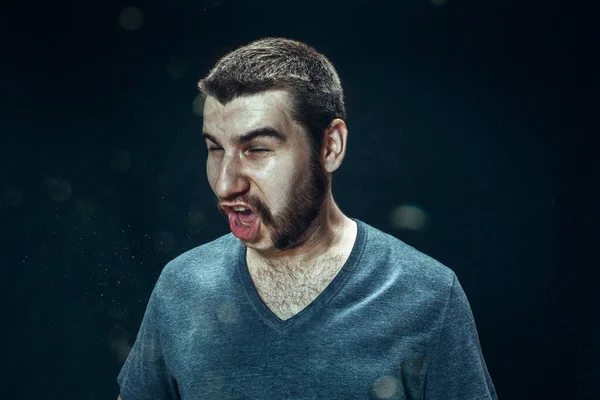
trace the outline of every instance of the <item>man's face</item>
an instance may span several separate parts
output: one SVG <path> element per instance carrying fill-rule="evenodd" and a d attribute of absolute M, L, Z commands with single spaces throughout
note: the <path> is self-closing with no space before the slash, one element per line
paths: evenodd
<path fill-rule="evenodd" d="M 312 154 L 308 139 L 298 124 L 291 119 L 289 95 L 284 91 L 267 91 L 259 94 L 237 98 L 223 106 L 215 98 L 209 97 L 205 101 L 203 132 L 209 150 L 207 160 L 207 176 L 211 187 L 217 196 L 217 205 L 220 212 L 227 218 L 233 233 L 250 247 L 263 251 L 281 251 L 296 247 L 304 240 L 310 226 L 319 215 L 328 192 L 328 181 L 326 173 L 321 167 L 318 154 Z M 251 216 L 246 217 L 225 206 L 237 203 L 248 205 L 253 209 L 256 219 Z M 250 223 L 242 224 L 239 218 Z M 246 140 L 239 140 L 246 135 Z"/>

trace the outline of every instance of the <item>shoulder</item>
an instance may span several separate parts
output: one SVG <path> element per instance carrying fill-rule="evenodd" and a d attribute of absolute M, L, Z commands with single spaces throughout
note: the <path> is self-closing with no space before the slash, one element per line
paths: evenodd
<path fill-rule="evenodd" d="M 378 268 L 383 268 L 388 278 L 403 285 L 402 286 L 410 288 L 412 292 L 425 293 L 429 296 L 447 297 L 455 282 L 456 276 L 453 270 L 439 261 L 392 235 L 371 226 L 367 225 L 367 231 L 365 247 L 363 258 L 377 260 Z"/>
<path fill-rule="evenodd" d="M 163 268 L 156 284 L 156 290 L 158 295 L 162 297 L 171 293 L 176 293 L 180 296 L 187 290 L 191 290 L 193 286 L 204 284 L 208 284 L 215 279 L 215 274 L 223 273 L 224 269 L 223 265 L 226 264 L 230 267 L 237 257 L 237 251 L 240 245 L 238 240 L 231 234 L 227 234 L 207 243 L 200 245 L 181 254 L 172 260 Z"/>
<path fill-rule="evenodd" d="M 426 346 L 434 339 L 436 330 L 439 326 L 451 300 L 458 287 L 456 275 L 452 270 L 440 261 L 393 236 L 373 227 L 367 226 L 363 251 L 359 261 L 361 270 L 361 284 L 368 284 L 378 301 L 379 307 L 382 303 L 390 306 L 390 312 L 401 316 L 404 326 L 408 331 L 417 332 L 424 335 Z"/>

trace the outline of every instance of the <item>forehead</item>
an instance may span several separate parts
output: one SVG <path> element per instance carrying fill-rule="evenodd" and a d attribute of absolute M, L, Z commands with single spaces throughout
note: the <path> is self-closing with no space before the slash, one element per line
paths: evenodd
<path fill-rule="evenodd" d="M 219 137 L 239 136 L 249 131 L 267 126 L 285 134 L 290 134 L 292 130 L 298 128 L 291 117 L 289 93 L 281 90 L 274 90 L 251 95 L 239 97 L 224 105 L 215 98 L 210 96 L 205 100 L 203 116 L 203 130 Z"/>

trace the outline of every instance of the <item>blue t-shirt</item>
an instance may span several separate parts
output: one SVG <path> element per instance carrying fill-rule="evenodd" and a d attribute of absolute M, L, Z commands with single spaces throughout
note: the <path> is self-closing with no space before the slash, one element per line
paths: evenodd
<path fill-rule="evenodd" d="M 246 247 L 231 233 L 188 251 L 166 265 L 153 290 L 136 340 L 118 377 L 122 400 L 203 399 L 417 399 L 464 400 L 498 399 L 482 354 L 475 323 L 469 303 L 454 272 L 437 261 L 399 240 L 357 219 L 353 219 L 358 225 L 357 239 L 346 263 L 326 289 L 307 307 L 287 320 L 280 319 L 264 304 L 252 282 L 246 263 Z"/>

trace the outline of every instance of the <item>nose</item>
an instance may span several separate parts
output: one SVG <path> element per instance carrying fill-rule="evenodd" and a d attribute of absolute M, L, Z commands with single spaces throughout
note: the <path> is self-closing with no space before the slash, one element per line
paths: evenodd
<path fill-rule="evenodd" d="M 222 162 L 220 166 L 219 173 L 215 186 L 215 191 L 218 197 L 224 199 L 235 198 L 249 190 L 249 181 L 247 175 L 243 170 L 243 166 L 241 160 L 235 155 L 227 157 L 223 157 Z"/>

